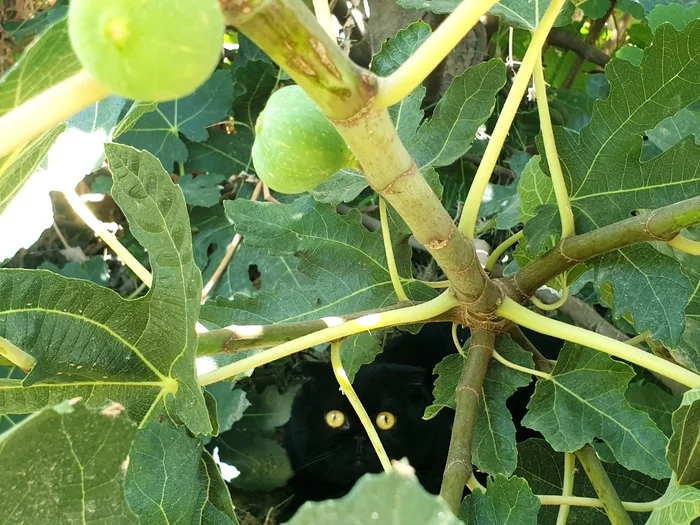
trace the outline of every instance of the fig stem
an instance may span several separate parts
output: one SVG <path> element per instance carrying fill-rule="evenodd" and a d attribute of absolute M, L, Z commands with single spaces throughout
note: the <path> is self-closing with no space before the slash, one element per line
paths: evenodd
<path fill-rule="evenodd" d="M 483 196 L 502 150 L 521 101 L 528 87 L 537 60 L 540 55 L 547 36 L 566 0 L 552 0 L 532 35 L 532 39 L 502 109 L 469 191 L 462 212 L 459 224 L 459 230 L 470 239 L 474 239 L 475 229 Z"/>
<path fill-rule="evenodd" d="M 534 70 L 534 78 L 538 111 L 539 115 L 541 132 L 546 158 L 559 211 L 562 229 L 562 239 L 575 234 L 575 226 L 573 213 L 566 184 L 558 155 L 549 109 L 541 53 L 537 57 Z"/>
<path fill-rule="evenodd" d="M 333 31 L 333 24 L 328 0 L 313 0 L 313 5 L 315 14 L 318 21 L 325 31 L 331 38 L 336 39 L 336 36 Z"/>
<path fill-rule="evenodd" d="M 2 158 L 53 128 L 55 126 L 97 102 L 109 96 L 111 92 L 98 83 L 87 71 L 82 70 L 72 76 L 67 78 L 51 87 L 0 117 L 0 158 Z"/>
<path fill-rule="evenodd" d="M 390 76 L 378 79 L 378 89 L 374 105 L 378 108 L 385 108 L 397 103 L 410 94 L 447 56 L 464 37 L 479 21 L 481 16 L 485 15 L 498 0 L 463 0 L 451 14 L 447 17 L 427 40 L 394 72 Z"/>

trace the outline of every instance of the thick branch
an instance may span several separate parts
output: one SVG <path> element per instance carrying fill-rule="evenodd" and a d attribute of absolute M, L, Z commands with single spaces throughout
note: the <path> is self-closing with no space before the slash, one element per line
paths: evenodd
<path fill-rule="evenodd" d="M 667 241 L 676 236 L 681 229 L 700 223 L 700 197 L 694 197 L 671 205 L 606 226 L 586 234 L 569 237 L 560 242 L 549 252 L 535 263 L 527 266 L 510 279 L 503 282 L 508 287 L 514 287 L 515 299 L 521 302 L 535 294 L 538 289 L 555 277 L 579 263 L 586 261 L 611 251 L 642 242 L 653 241 Z"/>
<path fill-rule="evenodd" d="M 572 51 L 584 59 L 599 66 L 604 67 L 612 59 L 607 54 L 593 46 L 578 38 L 574 34 L 555 28 L 550 31 L 547 39 L 548 43 L 560 48 Z"/>
<path fill-rule="evenodd" d="M 423 303 L 410 301 L 397 303 L 388 307 L 339 316 L 333 316 L 332 320 L 324 319 L 266 325 L 232 325 L 200 334 L 197 352 L 198 356 L 221 354 L 236 354 L 247 350 L 265 348 L 278 345 L 318 331 L 326 328 L 332 325 L 375 314 L 418 305 Z M 460 322 L 458 309 L 452 309 L 425 322 L 441 322 L 445 321 Z"/>
<path fill-rule="evenodd" d="M 323 30 L 300 0 L 219 0 L 228 22 L 234 25 L 267 53 L 300 85 L 332 121 L 345 140 L 362 167 L 369 183 L 403 218 L 418 241 L 427 248 L 452 284 L 459 301 L 468 305 L 475 312 L 493 313 L 502 294 L 499 288 L 488 278 L 478 261 L 473 243 L 458 231 L 452 219 L 423 177 L 399 138 L 387 110 L 374 107 L 377 79 L 371 72 L 357 68 Z"/>
<path fill-rule="evenodd" d="M 472 446 L 474 430 L 485 376 L 495 343 L 495 334 L 481 330 L 472 330 L 469 352 L 456 390 L 456 409 L 448 455 L 441 488 L 440 495 L 448 504 L 454 513 L 458 512 L 465 486 L 472 473 Z"/>

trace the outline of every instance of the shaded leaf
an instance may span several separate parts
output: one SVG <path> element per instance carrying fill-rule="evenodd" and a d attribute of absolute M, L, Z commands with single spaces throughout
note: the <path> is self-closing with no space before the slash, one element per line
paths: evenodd
<path fill-rule="evenodd" d="M 694 111 L 684 108 L 674 115 L 663 120 L 652 130 L 647 132 L 648 139 L 662 151 L 666 151 L 677 144 L 690 135 L 694 135 L 696 144 L 700 144 L 700 112 Z M 700 8 L 700 4 L 696 5 Z"/>
<path fill-rule="evenodd" d="M 232 70 L 233 80 L 233 95 L 234 99 L 233 106 L 234 116 L 237 122 L 242 122 L 254 129 L 258 115 L 262 111 L 270 95 L 275 88 L 278 80 L 276 70 L 270 61 L 265 59 L 254 59 L 243 62 Z"/>
<path fill-rule="evenodd" d="M 528 406 L 528 412 L 522 420 L 524 426 L 541 432 L 555 450 L 563 452 L 572 452 L 597 438 L 604 440 L 620 464 L 658 479 L 669 477 L 670 470 L 664 458 L 667 439 L 646 413 L 634 409 L 626 401 L 624 395 L 627 385 L 635 373 L 628 365 L 613 360 L 606 354 L 584 347 L 567 343 L 563 347 L 551 376 L 551 380 L 538 380 L 534 394 Z"/>
<path fill-rule="evenodd" d="M 147 150 L 157 157 L 168 171 L 172 170 L 175 162 L 186 162 L 188 155 L 188 149 L 180 137 L 180 133 L 192 142 L 205 142 L 209 136 L 206 126 L 226 118 L 232 106 L 233 94 L 229 73 L 225 71 L 217 71 L 202 86 L 189 96 L 177 100 L 160 103 L 153 109 L 144 113 L 130 125 L 128 130 L 115 134 L 115 140 L 120 143 Z M 148 109 L 152 108 L 152 104 L 146 103 Z"/>
<path fill-rule="evenodd" d="M 681 401 L 678 396 L 674 396 L 653 383 L 632 383 L 625 393 L 625 397 L 633 408 L 646 412 L 659 428 L 669 437 L 672 432 L 671 417 L 673 413 L 678 407 Z"/>
<path fill-rule="evenodd" d="M 527 480 L 533 492 L 540 494 L 561 495 L 564 472 L 564 454 L 553 451 L 547 442 L 541 439 L 530 439 L 518 445 L 518 467 L 515 474 Z M 640 473 L 627 470 L 616 463 L 602 463 L 619 496 L 623 501 L 642 502 L 652 501 L 662 496 L 666 489 L 667 480 L 654 480 Z M 590 525 L 594 523 L 605 523 L 608 519 L 603 509 L 590 507 L 571 506 L 567 525 Z M 585 497 L 598 497 L 582 467 L 576 468 L 574 476 L 574 495 Z M 555 525 L 557 520 L 558 507 L 542 505 L 539 512 L 538 525 Z M 649 513 L 630 512 L 629 516 L 635 525 L 645 525 Z"/>
<path fill-rule="evenodd" d="M 66 402 L 54 407 L 45 409 L 29 417 L 10 431 L 0 436 L 0 476 L 4 494 L 0 501 L 0 513 L 6 523 L 20 524 L 53 523 L 107 523 L 121 525 L 138 524 L 139 520 L 128 507 L 124 493 L 124 465 L 136 433 L 136 426 L 115 408 L 106 414 L 90 410 L 81 404 L 73 405 Z"/>
<path fill-rule="evenodd" d="M 129 505 L 143 523 L 154 524 L 189 523 L 214 524 L 237 524 L 228 490 L 209 454 L 203 448 L 201 440 L 189 436 L 185 428 L 178 428 L 166 417 L 152 419 L 146 427 L 140 430 L 129 454 L 130 460 L 125 482 L 126 494 Z"/>
<path fill-rule="evenodd" d="M 222 381 L 208 386 L 207 391 L 213 396 L 216 401 L 217 418 L 219 425 L 219 434 L 230 430 L 234 423 L 238 421 L 242 418 L 244 413 L 251 405 L 250 401 L 247 399 L 245 391 L 237 387 L 232 383 L 226 381 Z"/>
<path fill-rule="evenodd" d="M 459 516 L 465 523 L 470 523 L 508 525 L 538 525 L 537 517 L 540 506 L 540 501 L 532 492 L 526 480 L 517 477 L 509 478 L 499 474 L 493 478 L 488 478 L 487 491 L 484 493 L 479 490 L 474 491 L 464 499 L 460 507 Z"/>
<path fill-rule="evenodd" d="M 694 2 L 690 2 L 684 5 L 679 2 L 675 1 L 664 5 L 655 5 L 647 17 L 647 19 L 650 29 L 655 32 L 660 25 L 667 22 L 672 24 L 677 30 L 681 30 L 689 24 L 700 17 L 700 4 Z"/>
<path fill-rule="evenodd" d="M 682 273 L 680 263 L 673 258 L 660 253 L 647 244 L 639 244 L 608 253 L 595 262 L 595 286 L 600 290 L 604 283 L 612 283 L 614 294 L 612 308 L 615 318 L 630 313 L 634 321 L 635 330 L 639 333 L 648 330 L 655 339 L 662 341 L 672 347 L 676 346 L 685 325 L 685 307 L 694 291 L 693 283 Z"/>
<path fill-rule="evenodd" d="M 49 262 L 45 262 L 40 265 L 38 269 L 46 269 L 64 276 L 74 278 L 78 278 L 88 280 L 100 285 L 106 286 L 109 280 L 109 272 L 106 260 L 103 257 L 99 256 L 88 259 L 82 263 L 74 261 L 69 262 L 61 268 Z"/>
<path fill-rule="evenodd" d="M 244 172 L 250 172 L 252 168 L 251 152 L 254 139 L 252 131 L 244 126 L 236 128 L 235 132 L 229 134 L 221 132 L 211 132 L 208 140 L 204 142 L 191 142 L 187 144 L 189 154 L 185 169 L 189 173 L 195 172 L 218 173 L 227 176 Z"/>
<path fill-rule="evenodd" d="M 443 500 L 426 492 L 413 476 L 406 476 L 394 472 L 386 474 L 369 474 L 362 477 L 356 484 L 347 496 L 340 499 L 305 503 L 288 523 L 292 525 L 325 525 L 329 523 L 336 523 L 346 525 L 366 525 L 370 523 L 380 523 L 384 525 L 460 525 L 461 523 L 451 512 Z"/>
<path fill-rule="evenodd" d="M 517 460 L 517 450 L 515 446 L 515 427 L 506 402 L 516 389 L 528 385 L 532 379 L 526 375 L 507 367 L 492 359 L 489 364 L 481 394 L 473 440 L 472 461 L 481 470 L 493 475 L 500 474 L 511 475 L 516 468 Z M 433 392 L 435 402 L 426 408 L 424 418 L 434 417 L 444 407 L 455 408 L 455 391 L 464 367 L 464 358 L 459 354 L 454 354 L 445 358 L 434 370 L 438 375 Z M 533 368 L 532 357 L 508 337 L 501 337 L 497 340 L 496 349 L 503 357 L 522 366 Z"/>

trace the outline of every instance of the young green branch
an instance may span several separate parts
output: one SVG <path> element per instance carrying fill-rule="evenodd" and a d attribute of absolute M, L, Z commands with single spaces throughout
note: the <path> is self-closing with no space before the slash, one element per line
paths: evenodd
<path fill-rule="evenodd" d="M 379 79 L 375 105 L 379 108 L 386 108 L 401 101 L 428 77 L 467 34 L 491 8 L 498 0 L 463 0 L 423 44 L 393 73 L 388 77 Z"/>
<path fill-rule="evenodd" d="M 7 339 L 0 337 L 0 355 L 6 359 L 13 365 L 28 373 L 33 367 L 36 362 L 35 358 L 22 350 Z"/>
<path fill-rule="evenodd" d="M 400 301 L 409 301 L 408 297 L 404 291 L 398 271 L 392 246 L 390 228 L 387 215 L 386 204 L 384 200 L 380 196 L 379 203 L 380 216 L 382 233 L 387 263 L 393 287 L 397 296 Z"/>
<path fill-rule="evenodd" d="M 457 306 L 458 302 L 450 291 L 446 291 L 439 296 L 425 303 L 415 306 L 367 315 L 347 322 L 338 321 L 335 325 L 295 339 L 199 376 L 199 383 L 203 386 L 227 379 L 314 346 L 350 336 L 358 333 L 401 324 L 409 324 L 423 321 L 441 314 Z M 330 318 L 327 323 L 332 324 Z"/>
<path fill-rule="evenodd" d="M 547 8 L 534 33 L 527 51 L 520 66 L 505 103 L 501 110 L 500 115 L 471 186 L 460 217 L 459 229 L 462 233 L 470 238 L 474 237 L 475 228 L 482 199 L 492 173 L 494 169 L 523 96 L 527 89 L 537 60 L 540 55 L 547 36 L 566 0 L 552 0 Z"/>
<path fill-rule="evenodd" d="M 0 117 L 0 159 L 48 131 L 53 127 L 112 94 L 85 71 L 81 71 L 51 87 Z"/>
<path fill-rule="evenodd" d="M 456 408 L 448 455 L 441 488 L 440 495 L 447 503 L 456 515 L 459 509 L 464 488 L 472 473 L 472 444 L 474 431 L 484 380 L 495 342 L 495 334 L 477 329 L 472 331 L 470 346 L 465 365 L 456 389 Z"/>
<path fill-rule="evenodd" d="M 385 472 L 391 472 L 393 469 L 389 458 L 385 450 L 377 432 L 361 401 L 355 392 L 349 379 L 342 365 L 341 356 L 342 341 L 338 341 L 331 344 L 331 361 L 334 373 L 341 389 L 355 411 L 369 438 Z"/>

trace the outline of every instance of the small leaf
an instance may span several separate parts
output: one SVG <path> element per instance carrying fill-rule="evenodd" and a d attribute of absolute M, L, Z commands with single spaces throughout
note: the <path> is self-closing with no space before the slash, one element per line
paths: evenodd
<path fill-rule="evenodd" d="M 681 2 L 674 2 L 667 5 L 662 5 L 656 4 L 648 15 L 647 20 L 650 28 L 654 33 L 660 25 L 667 22 L 672 24 L 679 31 L 695 20 L 700 18 L 700 4 L 691 2 L 681 6 Z"/>
<path fill-rule="evenodd" d="M 239 126 L 230 134 L 219 132 L 211 132 L 208 140 L 204 142 L 191 142 L 186 145 L 189 152 L 185 170 L 190 173 L 194 172 L 219 173 L 227 176 L 244 172 L 250 172 L 252 168 L 251 152 L 254 139 L 253 133 L 248 127 Z"/>
<path fill-rule="evenodd" d="M 362 191 L 368 186 L 367 180 L 363 173 L 349 169 L 343 169 L 331 176 L 331 177 L 309 192 L 317 202 L 337 205 L 343 202 L 350 202 L 359 196 Z"/>
<path fill-rule="evenodd" d="M 116 407 L 108 413 L 100 413 L 86 408 L 82 403 L 72 404 L 67 402 L 55 407 L 45 409 L 31 416 L 0 437 L 0 471 L 2 478 L 3 496 L 0 500 L 0 514 L 6 523 L 112 523 L 120 525 L 138 524 L 139 520 L 128 507 L 124 492 L 124 468 L 131 444 L 136 434 L 136 426 Z"/>
<path fill-rule="evenodd" d="M 460 507 L 459 518 L 466 523 L 509 525 L 538 525 L 537 517 L 540 506 L 540 501 L 532 492 L 526 480 L 517 477 L 509 478 L 499 474 L 493 478 L 488 478 L 487 493 L 476 490 L 464 499 Z"/>
<path fill-rule="evenodd" d="M 264 107 L 272 91 L 276 88 L 278 79 L 276 70 L 270 61 L 266 59 L 248 60 L 232 69 L 234 83 L 233 87 L 234 95 L 233 108 L 235 120 L 247 124 L 250 128 L 254 128 L 259 114 Z"/>
<path fill-rule="evenodd" d="M 186 203 L 193 206 L 212 207 L 218 204 L 220 200 L 222 187 L 220 183 L 226 180 L 228 177 L 213 173 L 205 174 L 194 177 L 190 174 L 186 174 L 178 179 L 178 184 L 182 190 Z"/>
<path fill-rule="evenodd" d="M 621 362 L 614 361 L 606 354 L 584 347 L 567 343 L 562 350 L 549 380 L 538 379 L 535 392 L 528 406 L 528 412 L 522 420 L 523 425 L 542 433 L 556 451 L 572 452 L 597 438 L 604 440 L 611 449 L 617 461 L 625 467 L 636 470 L 658 479 L 669 477 L 670 470 L 664 456 L 667 440 L 646 413 L 633 409 L 626 401 L 624 395 L 628 382 L 634 375 L 632 368 Z"/>
<path fill-rule="evenodd" d="M 690 135 L 694 135 L 696 144 L 700 144 L 700 112 L 683 108 L 674 115 L 663 120 L 652 130 L 647 132 L 648 139 L 662 151 L 666 151 L 674 146 Z M 700 11 L 700 4 L 697 5 Z"/>
<path fill-rule="evenodd" d="M 247 399 L 245 391 L 237 387 L 226 380 L 207 386 L 207 391 L 213 396 L 216 401 L 217 416 L 220 434 L 231 429 L 234 423 L 238 421 L 242 418 L 244 413 L 251 405 L 250 401 Z"/>
<path fill-rule="evenodd" d="M 461 525 L 462 522 L 453 515 L 443 500 L 426 492 L 413 476 L 406 476 L 394 472 L 382 474 L 369 474 L 362 477 L 353 488 L 348 495 L 340 499 L 321 502 L 306 502 L 288 523 L 290 525 L 325 525 L 332 523 L 347 525 L 366 525 L 372 523 L 387 525 Z"/>
<path fill-rule="evenodd" d="M 509 368 L 492 359 L 489 364 L 481 394 L 473 440 L 472 460 L 479 469 L 492 475 L 499 474 L 511 475 L 516 468 L 517 452 L 515 445 L 515 428 L 511 414 L 506 405 L 507 399 L 519 388 L 528 385 L 531 379 L 523 373 Z M 434 403 L 426 408 L 424 418 L 433 418 L 443 407 L 456 408 L 455 391 L 464 367 L 464 358 L 459 354 L 454 354 L 445 358 L 434 370 L 438 375 L 433 393 L 435 398 Z M 503 357 L 522 366 L 533 368 L 531 357 L 508 337 L 502 337 L 497 340 L 496 349 Z"/>

